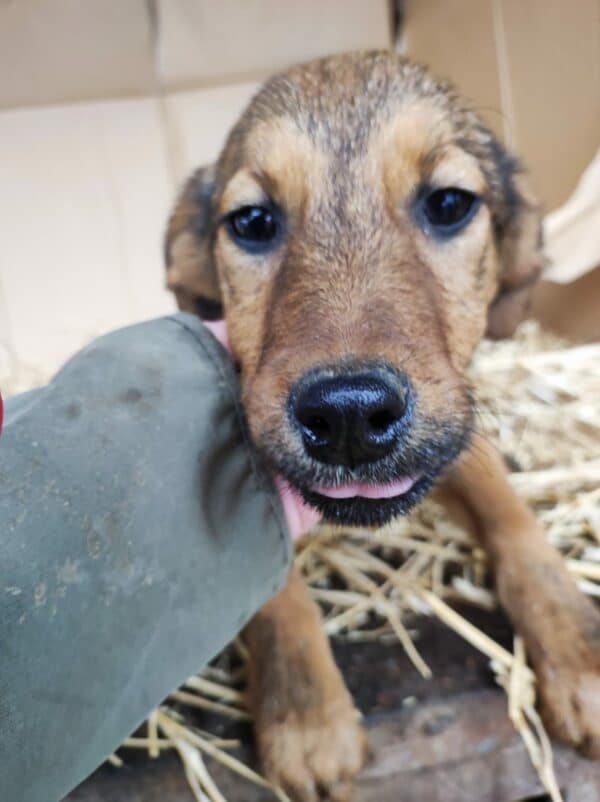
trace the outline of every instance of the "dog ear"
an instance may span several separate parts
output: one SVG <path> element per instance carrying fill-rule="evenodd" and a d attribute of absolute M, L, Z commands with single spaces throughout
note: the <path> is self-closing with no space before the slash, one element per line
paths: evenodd
<path fill-rule="evenodd" d="M 186 182 L 178 198 L 168 223 L 164 249 L 167 274 L 167 287 L 174 292 L 180 309 L 194 313 L 207 320 L 222 319 L 223 311 L 220 290 L 212 252 L 211 227 L 215 178 L 215 167 L 211 165 L 197 170 Z"/>
<path fill-rule="evenodd" d="M 516 162 L 503 151 L 501 168 L 504 199 L 504 218 L 496 223 L 500 265 L 500 271 L 498 292 L 489 307 L 486 334 L 489 338 L 498 339 L 510 336 L 529 311 L 534 285 L 540 274 L 545 262 L 544 258 L 540 208 Z"/>

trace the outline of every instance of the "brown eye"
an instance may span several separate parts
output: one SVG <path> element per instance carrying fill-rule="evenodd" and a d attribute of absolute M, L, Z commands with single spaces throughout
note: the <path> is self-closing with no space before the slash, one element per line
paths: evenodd
<path fill-rule="evenodd" d="M 428 222 L 442 233 L 451 234 L 456 233 L 466 225 L 472 218 L 479 205 L 479 199 L 474 193 L 456 188 L 445 188 L 432 191 L 423 201 L 423 210 Z"/>
<path fill-rule="evenodd" d="M 253 252 L 262 252 L 266 250 L 277 240 L 280 228 L 274 212 L 266 207 L 258 206 L 244 206 L 228 215 L 226 221 L 232 238 L 242 247 Z"/>

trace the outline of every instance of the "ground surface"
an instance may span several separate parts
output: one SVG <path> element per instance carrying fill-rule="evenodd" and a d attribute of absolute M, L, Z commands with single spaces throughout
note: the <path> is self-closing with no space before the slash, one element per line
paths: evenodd
<path fill-rule="evenodd" d="M 425 621 L 420 627 L 419 649 L 434 671 L 434 680 L 421 680 L 398 645 L 368 644 L 339 644 L 335 654 L 358 705 L 364 713 L 373 757 L 358 782 L 353 802 L 546 802 L 546 798 L 521 742 L 507 718 L 505 695 L 493 684 L 486 660 L 452 632 L 435 621 Z M 177 758 L 170 754 L 154 761 L 125 751 L 125 768 L 103 767 L 66 798 L 65 802 L 194 802 Z M 558 746 L 555 753 L 557 776 L 567 802 L 600 802 L 600 764 L 584 760 L 568 749 Z M 209 769 L 229 802 L 271 802 L 273 797 L 209 761 Z M 509 645 L 512 634 L 501 616 L 469 612 L 469 617 L 500 642 Z M 246 744 L 239 754 L 253 762 L 249 730 L 239 730 Z M 215 731 L 216 720 L 204 719 L 202 725 Z"/>

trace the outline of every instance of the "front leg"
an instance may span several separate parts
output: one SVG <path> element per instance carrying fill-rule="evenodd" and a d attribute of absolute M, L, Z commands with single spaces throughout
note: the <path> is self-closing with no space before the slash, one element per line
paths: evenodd
<path fill-rule="evenodd" d="M 453 467 L 448 477 L 449 488 L 459 495 L 473 517 L 478 534 L 491 559 L 498 596 L 515 629 L 524 639 L 537 676 L 542 713 L 549 728 L 555 735 L 594 756 L 600 756 L 600 609 L 578 589 L 559 553 L 551 546 L 532 512 L 515 494 L 509 484 L 503 460 L 494 447 L 482 437 L 476 435 L 471 447 Z"/>
<path fill-rule="evenodd" d="M 343 802 L 348 798 L 353 778 L 362 767 L 366 754 L 366 740 L 350 696 L 333 658 L 322 624 L 320 613 L 298 571 L 293 568 L 287 586 L 251 620 L 242 634 L 250 651 L 249 704 L 254 717 L 257 745 L 263 769 L 270 780 L 283 788 L 296 802 L 330 801 Z"/>

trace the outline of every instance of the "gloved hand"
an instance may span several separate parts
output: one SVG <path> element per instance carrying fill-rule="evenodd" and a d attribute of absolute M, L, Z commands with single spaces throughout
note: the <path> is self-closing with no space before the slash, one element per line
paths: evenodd
<path fill-rule="evenodd" d="M 55 802 L 98 766 L 168 693 L 213 657 L 284 583 L 293 554 L 274 481 L 244 437 L 237 379 L 231 360 L 196 317 L 180 314 L 117 331 L 97 340 L 71 359 L 47 387 L 6 401 L 4 430 L 0 439 L 0 684 L 0 784 L 2 798 L 16 802 Z M 299 533 L 307 520 L 290 516 L 290 528 Z"/>

